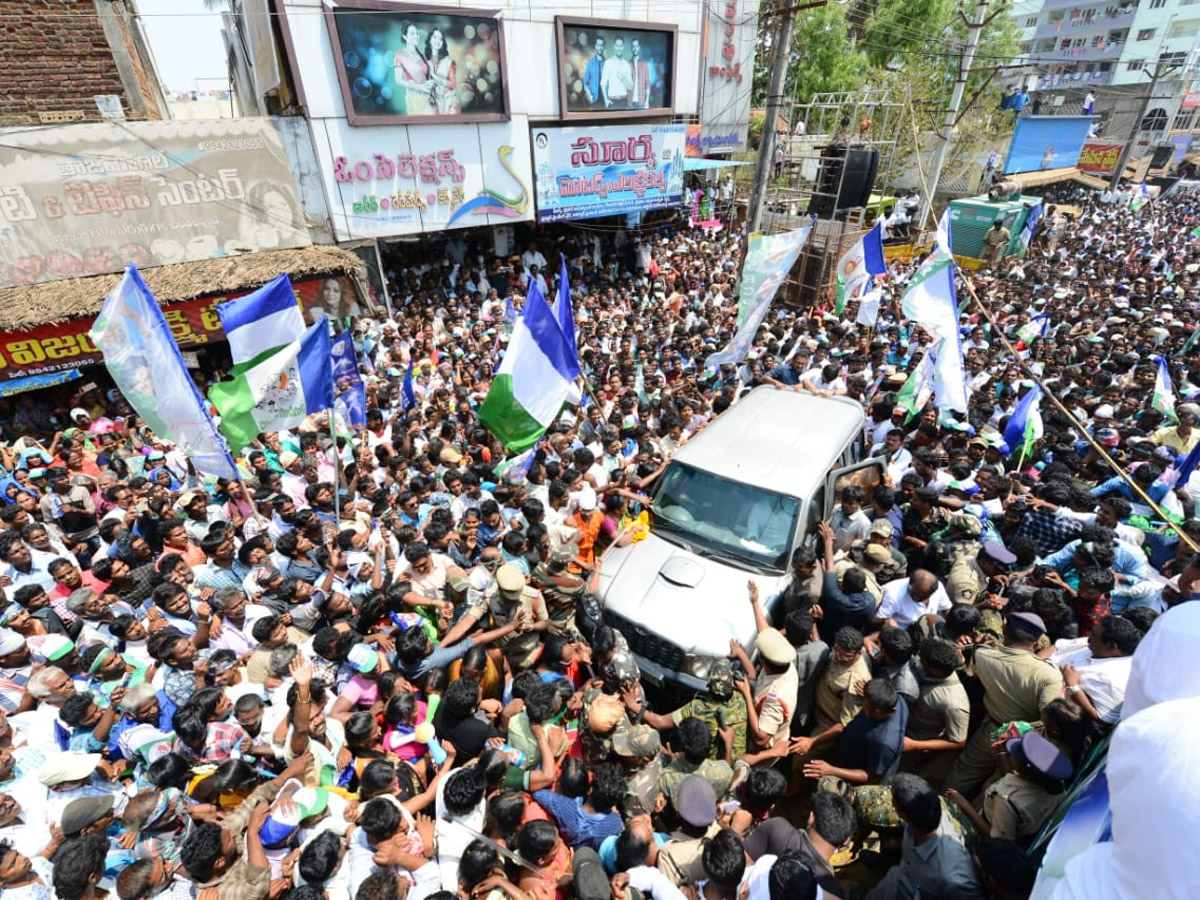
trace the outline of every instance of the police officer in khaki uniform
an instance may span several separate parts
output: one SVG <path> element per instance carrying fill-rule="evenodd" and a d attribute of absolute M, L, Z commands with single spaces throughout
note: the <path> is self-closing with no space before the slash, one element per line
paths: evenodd
<path fill-rule="evenodd" d="M 505 564 L 498 568 L 494 581 L 485 591 L 481 599 L 467 608 L 465 615 L 483 623 L 490 617 L 494 627 L 500 627 L 516 620 L 523 613 L 531 625 L 530 630 L 514 632 L 499 640 L 498 644 L 514 673 L 531 668 L 535 665 L 542 649 L 542 636 L 551 624 L 544 599 L 538 590 L 527 585 L 525 575 L 515 565 Z"/>
<path fill-rule="evenodd" d="M 998 542 L 988 541 L 981 545 L 978 554 L 972 557 L 961 557 L 950 569 L 946 582 L 947 591 L 952 603 L 975 604 L 986 596 L 993 581 L 1004 575 L 1010 566 L 1016 562 L 1016 556 Z"/>
<path fill-rule="evenodd" d="M 1004 644 L 997 647 L 976 647 L 969 670 L 983 685 L 985 715 L 954 764 L 946 785 L 971 799 L 996 768 L 995 756 L 990 745 L 990 735 L 999 726 L 1012 721 L 1038 722 L 1043 708 L 1063 694 L 1063 678 L 1059 670 L 1035 655 L 1036 642 L 1047 632 L 1043 620 L 1034 613 L 1015 612 L 1008 614 L 1004 629 Z"/>

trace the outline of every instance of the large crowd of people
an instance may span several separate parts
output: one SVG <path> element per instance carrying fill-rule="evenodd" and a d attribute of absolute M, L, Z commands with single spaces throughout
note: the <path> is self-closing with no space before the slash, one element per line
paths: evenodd
<path fill-rule="evenodd" d="M 1038 838 L 1076 779 L 1122 738 L 1124 718 L 1200 694 L 1186 646 L 1200 533 L 1186 459 L 1200 441 L 1200 355 L 1191 352 L 1200 296 L 1200 198 L 1185 189 L 1135 212 L 1094 195 L 1070 213 L 1050 208 L 1029 251 L 959 275 L 969 414 L 897 406 L 896 395 L 930 346 L 930 335 L 901 316 L 898 299 L 920 259 L 891 264 L 880 321 L 871 329 L 822 309 L 773 307 L 745 361 L 708 372 L 704 362 L 736 329 L 740 236 L 736 229 L 541 233 L 503 260 L 462 238 L 384 266 L 395 311 L 350 322 L 368 396 L 365 427 L 331 433 L 323 415 L 246 448 L 240 482 L 205 478 L 170 441 L 147 428 L 97 369 L 70 386 L 0 400 L 0 591 L 0 899 L 419 900 L 459 897 L 522 900 L 1029 897 L 1036 874 Z M 851 396 L 865 408 L 860 455 L 881 457 L 878 483 L 843 489 L 831 514 L 790 556 L 792 579 L 781 596 L 728 596 L 754 612 L 758 638 L 711 667 L 705 693 L 680 697 L 645 687 L 625 637 L 594 614 L 593 591 L 610 549 L 636 544 L 647 527 L 654 484 L 675 452 L 751 389 Z M 517 466 L 476 415 L 531 279 L 551 297 L 565 257 L 587 390 Z M 1110 768 L 1118 862 L 1123 804 L 1148 804 L 1139 822 L 1196 799 L 1191 784 L 1155 798 L 1117 788 L 1138 761 Z M 1005 426 L 1035 377 L 1045 386 L 1042 434 L 1031 447 L 1006 444 Z M 1139 873 L 1136 859 L 1106 881 L 1116 896 L 1187 896 L 1149 887 L 1188 864 L 1184 863 Z M 1197 720 L 1182 713 L 1128 731 L 1159 742 Z M 1156 355 L 1168 359 L 1175 409 L 1155 401 Z"/>

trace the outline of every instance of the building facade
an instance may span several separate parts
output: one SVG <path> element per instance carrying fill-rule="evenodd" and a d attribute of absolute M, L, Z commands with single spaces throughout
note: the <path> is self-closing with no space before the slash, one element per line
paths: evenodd
<path fill-rule="evenodd" d="M 134 0 L 3 0 L 0 11 L 0 127 L 87 122 L 110 118 L 137 120 L 169 118 L 167 104 L 154 70 L 153 60 L 140 25 Z"/>

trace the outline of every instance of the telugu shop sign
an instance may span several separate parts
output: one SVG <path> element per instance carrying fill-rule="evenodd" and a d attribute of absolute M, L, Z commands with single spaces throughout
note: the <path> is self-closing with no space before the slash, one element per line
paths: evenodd
<path fill-rule="evenodd" d="M 103 358 L 88 335 L 95 317 L 88 316 L 40 326 L 27 330 L 0 332 L 0 381 L 57 372 L 99 363 Z M 160 307 L 180 348 L 192 348 L 226 340 L 216 310 L 217 305 L 252 290 L 242 291 L 167 304 Z M 347 291 L 347 278 L 313 278 L 292 283 L 304 309 L 321 305 L 323 296 L 328 306 L 328 281 L 339 281 L 339 292 Z"/>

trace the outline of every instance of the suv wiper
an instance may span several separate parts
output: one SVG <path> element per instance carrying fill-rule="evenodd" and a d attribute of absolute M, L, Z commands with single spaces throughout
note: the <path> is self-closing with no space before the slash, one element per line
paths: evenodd
<path fill-rule="evenodd" d="M 760 566 L 754 561 L 739 555 L 705 548 L 701 551 L 701 555 L 712 558 L 743 570 L 753 572 L 757 572 Z"/>
<path fill-rule="evenodd" d="M 691 541 L 687 540 L 688 534 L 682 527 L 657 511 L 652 506 L 648 508 L 652 515 L 651 525 L 652 529 L 671 542 L 680 546 L 692 553 L 697 553 L 696 547 Z"/>

